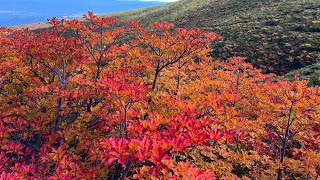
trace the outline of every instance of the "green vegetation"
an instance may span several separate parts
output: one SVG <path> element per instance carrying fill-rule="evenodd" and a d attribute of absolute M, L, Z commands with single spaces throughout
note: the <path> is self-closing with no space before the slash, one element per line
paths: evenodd
<path fill-rule="evenodd" d="M 301 80 L 302 79 L 308 79 L 310 80 L 308 85 L 312 86 L 316 85 L 320 85 L 320 78 L 319 80 L 320 74 L 320 64 L 313 64 L 315 65 L 311 65 L 304 68 L 302 68 L 296 71 L 293 71 L 285 75 L 284 78 L 291 80 L 294 80 L 295 75 L 298 74 Z"/>
<path fill-rule="evenodd" d="M 236 56 L 246 56 L 248 62 L 252 63 L 255 67 L 263 69 L 264 72 L 270 72 L 282 75 L 298 69 L 307 67 L 320 62 L 320 0 L 281 0 L 188 0 L 183 0 L 162 6 L 123 12 L 112 14 L 123 20 L 139 20 L 143 23 L 148 23 L 154 21 L 165 21 L 174 23 L 177 27 L 200 28 L 207 30 L 214 31 L 225 38 L 213 46 L 215 50 L 212 54 L 213 57 L 220 59 Z"/>

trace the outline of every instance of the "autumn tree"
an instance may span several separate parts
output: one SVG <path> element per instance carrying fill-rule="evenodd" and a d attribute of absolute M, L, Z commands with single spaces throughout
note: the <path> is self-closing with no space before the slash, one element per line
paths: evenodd
<path fill-rule="evenodd" d="M 283 80 L 271 74 L 265 74 L 248 63 L 241 57 L 234 57 L 223 60 L 215 60 L 208 56 L 210 43 L 221 38 L 217 34 L 197 29 L 187 29 L 175 28 L 172 24 L 156 22 L 146 27 L 141 25 L 136 21 L 129 21 L 124 24 L 112 17 L 99 17 L 89 12 L 84 17 L 87 21 L 50 19 L 51 28 L 38 33 L 27 30 L 0 29 L 0 165 L 0 179 L 164 179 L 241 179 L 300 178 L 311 179 L 318 178 L 320 173 L 319 151 L 320 125 L 320 108 L 319 87 L 308 87 L 307 82 L 296 79 L 292 82 Z"/>

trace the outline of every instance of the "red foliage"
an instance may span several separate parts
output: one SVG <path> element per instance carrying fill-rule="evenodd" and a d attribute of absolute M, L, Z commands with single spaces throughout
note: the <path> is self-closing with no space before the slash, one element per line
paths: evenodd
<path fill-rule="evenodd" d="M 145 28 L 135 21 L 127 22 L 123 25 L 115 18 L 100 18 L 89 12 L 85 17 L 89 24 L 75 20 L 64 20 L 50 19 L 52 27 L 46 31 L 35 33 L 24 30 L 17 31 L 5 29 L 0 29 L 0 144 L 0 163 L 1 179 L 164 179 L 225 179 L 250 178 L 255 179 L 281 177 L 292 178 L 315 178 L 319 176 L 320 158 L 320 123 L 320 108 L 319 87 L 307 87 L 307 82 L 296 79 L 292 82 L 276 79 L 275 75 L 265 75 L 239 57 L 230 58 L 224 61 L 214 60 L 207 56 L 210 43 L 222 37 L 215 34 L 196 29 L 176 29 L 172 24 L 156 22 Z"/>

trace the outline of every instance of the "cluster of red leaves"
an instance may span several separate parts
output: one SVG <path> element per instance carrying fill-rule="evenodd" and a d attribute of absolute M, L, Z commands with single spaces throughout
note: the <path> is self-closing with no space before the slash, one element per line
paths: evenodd
<path fill-rule="evenodd" d="M 319 87 L 307 87 L 305 81 L 276 81 L 274 76 L 263 74 L 239 57 L 230 58 L 225 61 L 214 60 L 206 55 L 211 51 L 209 44 L 220 37 L 213 33 L 195 29 L 177 29 L 171 24 L 157 22 L 145 29 L 137 22 L 131 21 L 122 26 L 116 18 L 101 18 L 90 13 L 84 17 L 89 21 L 87 25 L 83 22 L 51 19 L 52 28 L 37 34 L 26 30 L 15 31 L 6 29 L 0 29 L 0 162 L 1 179 L 174 179 L 248 179 L 275 178 L 318 177 L 320 172 L 320 91 Z"/>

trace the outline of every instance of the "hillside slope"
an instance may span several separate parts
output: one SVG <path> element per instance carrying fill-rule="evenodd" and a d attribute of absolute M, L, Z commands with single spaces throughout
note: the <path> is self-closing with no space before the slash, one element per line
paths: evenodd
<path fill-rule="evenodd" d="M 312 65 L 320 62 L 320 0 L 281 0 L 283 1 L 275 0 L 181 0 L 177 2 L 158 7 L 148 8 L 112 14 L 123 20 L 140 20 L 144 23 L 155 21 L 166 21 L 174 23 L 178 27 L 194 27 L 216 32 L 224 37 L 224 40 L 214 45 L 216 50 L 213 54 L 213 56 L 220 59 L 232 56 L 243 56 L 248 57 L 248 61 L 267 72 L 272 72 L 282 75 L 294 70 L 306 67 L 320 67 Z"/>

